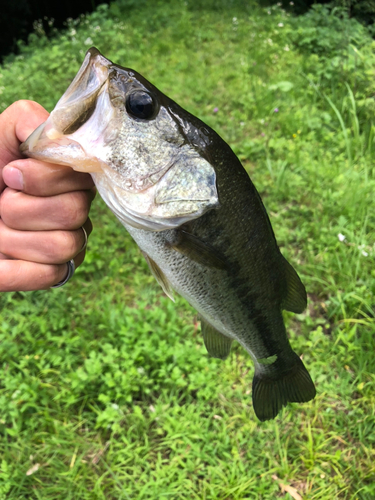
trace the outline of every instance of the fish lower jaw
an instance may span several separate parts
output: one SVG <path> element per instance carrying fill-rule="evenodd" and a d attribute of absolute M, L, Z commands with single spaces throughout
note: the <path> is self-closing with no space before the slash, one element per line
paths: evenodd
<path fill-rule="evenodd" d="M 76 141 L 69 136 L 65 136 L 56 129 L 49 127 L 46 121 L 34 131 L 20 147 L 20 152 L 30 157 L 40 160 L 67 166 L 73 168 L 74 170 L 89 173 L 100 172 L 103 170 L 104 164 L 100 159 L 95 156 L 88 155 L 82 146 Z"/>

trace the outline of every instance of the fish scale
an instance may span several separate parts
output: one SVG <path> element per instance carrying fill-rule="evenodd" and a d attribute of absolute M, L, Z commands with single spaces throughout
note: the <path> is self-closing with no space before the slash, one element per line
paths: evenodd
<path fill-rule="evenodd" d="M 135 71 L 116 65 L 92 48 L 88 52 L 79 72 L 43 126 L 39 127 L 21 147 L 21 151 L 30 157 L 60 163 L 91 174 L 101 196 L 128 231 L 141 249 L 153 274 L 168 296 L 173 297 L 173 290 L 182 295 L 199 313 L 205 345 L 210 355 L 223 359 L 229 355 L 232 341 L 238 341 L 253 359 L 255 368 L 252 394 L 254 410 L 259 420 L 273 419 L 288 402 L 306 402 L 315 397 L 315 387 L 302 361 L 289 344 L 282 315 L 282 309 L 300 313 L 306 308 L 306 291 L 296 272 L 280 252 L 268 216 L 258 192 L 235 154 L 219 135 L 164 94 Z"/>

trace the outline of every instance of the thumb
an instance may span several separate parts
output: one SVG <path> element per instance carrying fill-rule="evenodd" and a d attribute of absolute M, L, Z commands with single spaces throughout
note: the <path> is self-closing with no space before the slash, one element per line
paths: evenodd
<path fill-rule="evenodd" d="M 25 100 L 21 100 L 14 103 L 5 110 L 0 116 L 0 173 L 5 165 L 14 160 L 22 157 L 19 151 L 19 146 L 21 142 L 25 141 L 30 134 L 42 123 L 47 119 L 49 114 L 42 106 L 35 102 Z M 0 175 L 0 193 L 4 188 L 2 175 Z"/>

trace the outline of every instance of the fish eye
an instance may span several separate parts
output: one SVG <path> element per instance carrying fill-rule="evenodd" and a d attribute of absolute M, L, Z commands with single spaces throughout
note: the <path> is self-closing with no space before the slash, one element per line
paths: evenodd
<path fill-rule="evenodd" d="M 136 118 L 145 119 L 152 119 L 155 115 L 156 106 L 154 100 L 150 94 L 144 91 L 137 91 L 129 94 L 126 99 L 126 109 L 128 113 L 132 116 Z"/>

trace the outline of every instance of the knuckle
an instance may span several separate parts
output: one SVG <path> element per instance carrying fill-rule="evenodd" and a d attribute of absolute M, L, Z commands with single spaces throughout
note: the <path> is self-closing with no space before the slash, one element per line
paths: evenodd
<path fill-rule="evenodd" d="M 74 192 L 66 194 L 67 198 L 65 207 L 64 212 L 62 215 L 62 224 L 65 229 L 77 229 L 83 225 L 86 220 L 88 216 L 89 208 L 89 201 L 86 193 L 82 192 Z"/>
<path fill-rule="evenodd" d="M 23 114 L 27 114 L 34 113 L 40 110 L 41 109 L 43 109 L 41 105 L 34 101 L 28 100 L 19 100 L 14 102 L 11 106 L 12 107 L 18 111 Z"/>
<path fill-rule="evenodd" d="M 51 262 L 58 263 L 62 263 L 66 262 L 72 258 L 78 253 L 79 249 L 79 240 L 75 232 L 71 231 L 58 231 L 54 239 L 49 243 L 49 247 L 48 251 Z"/>

